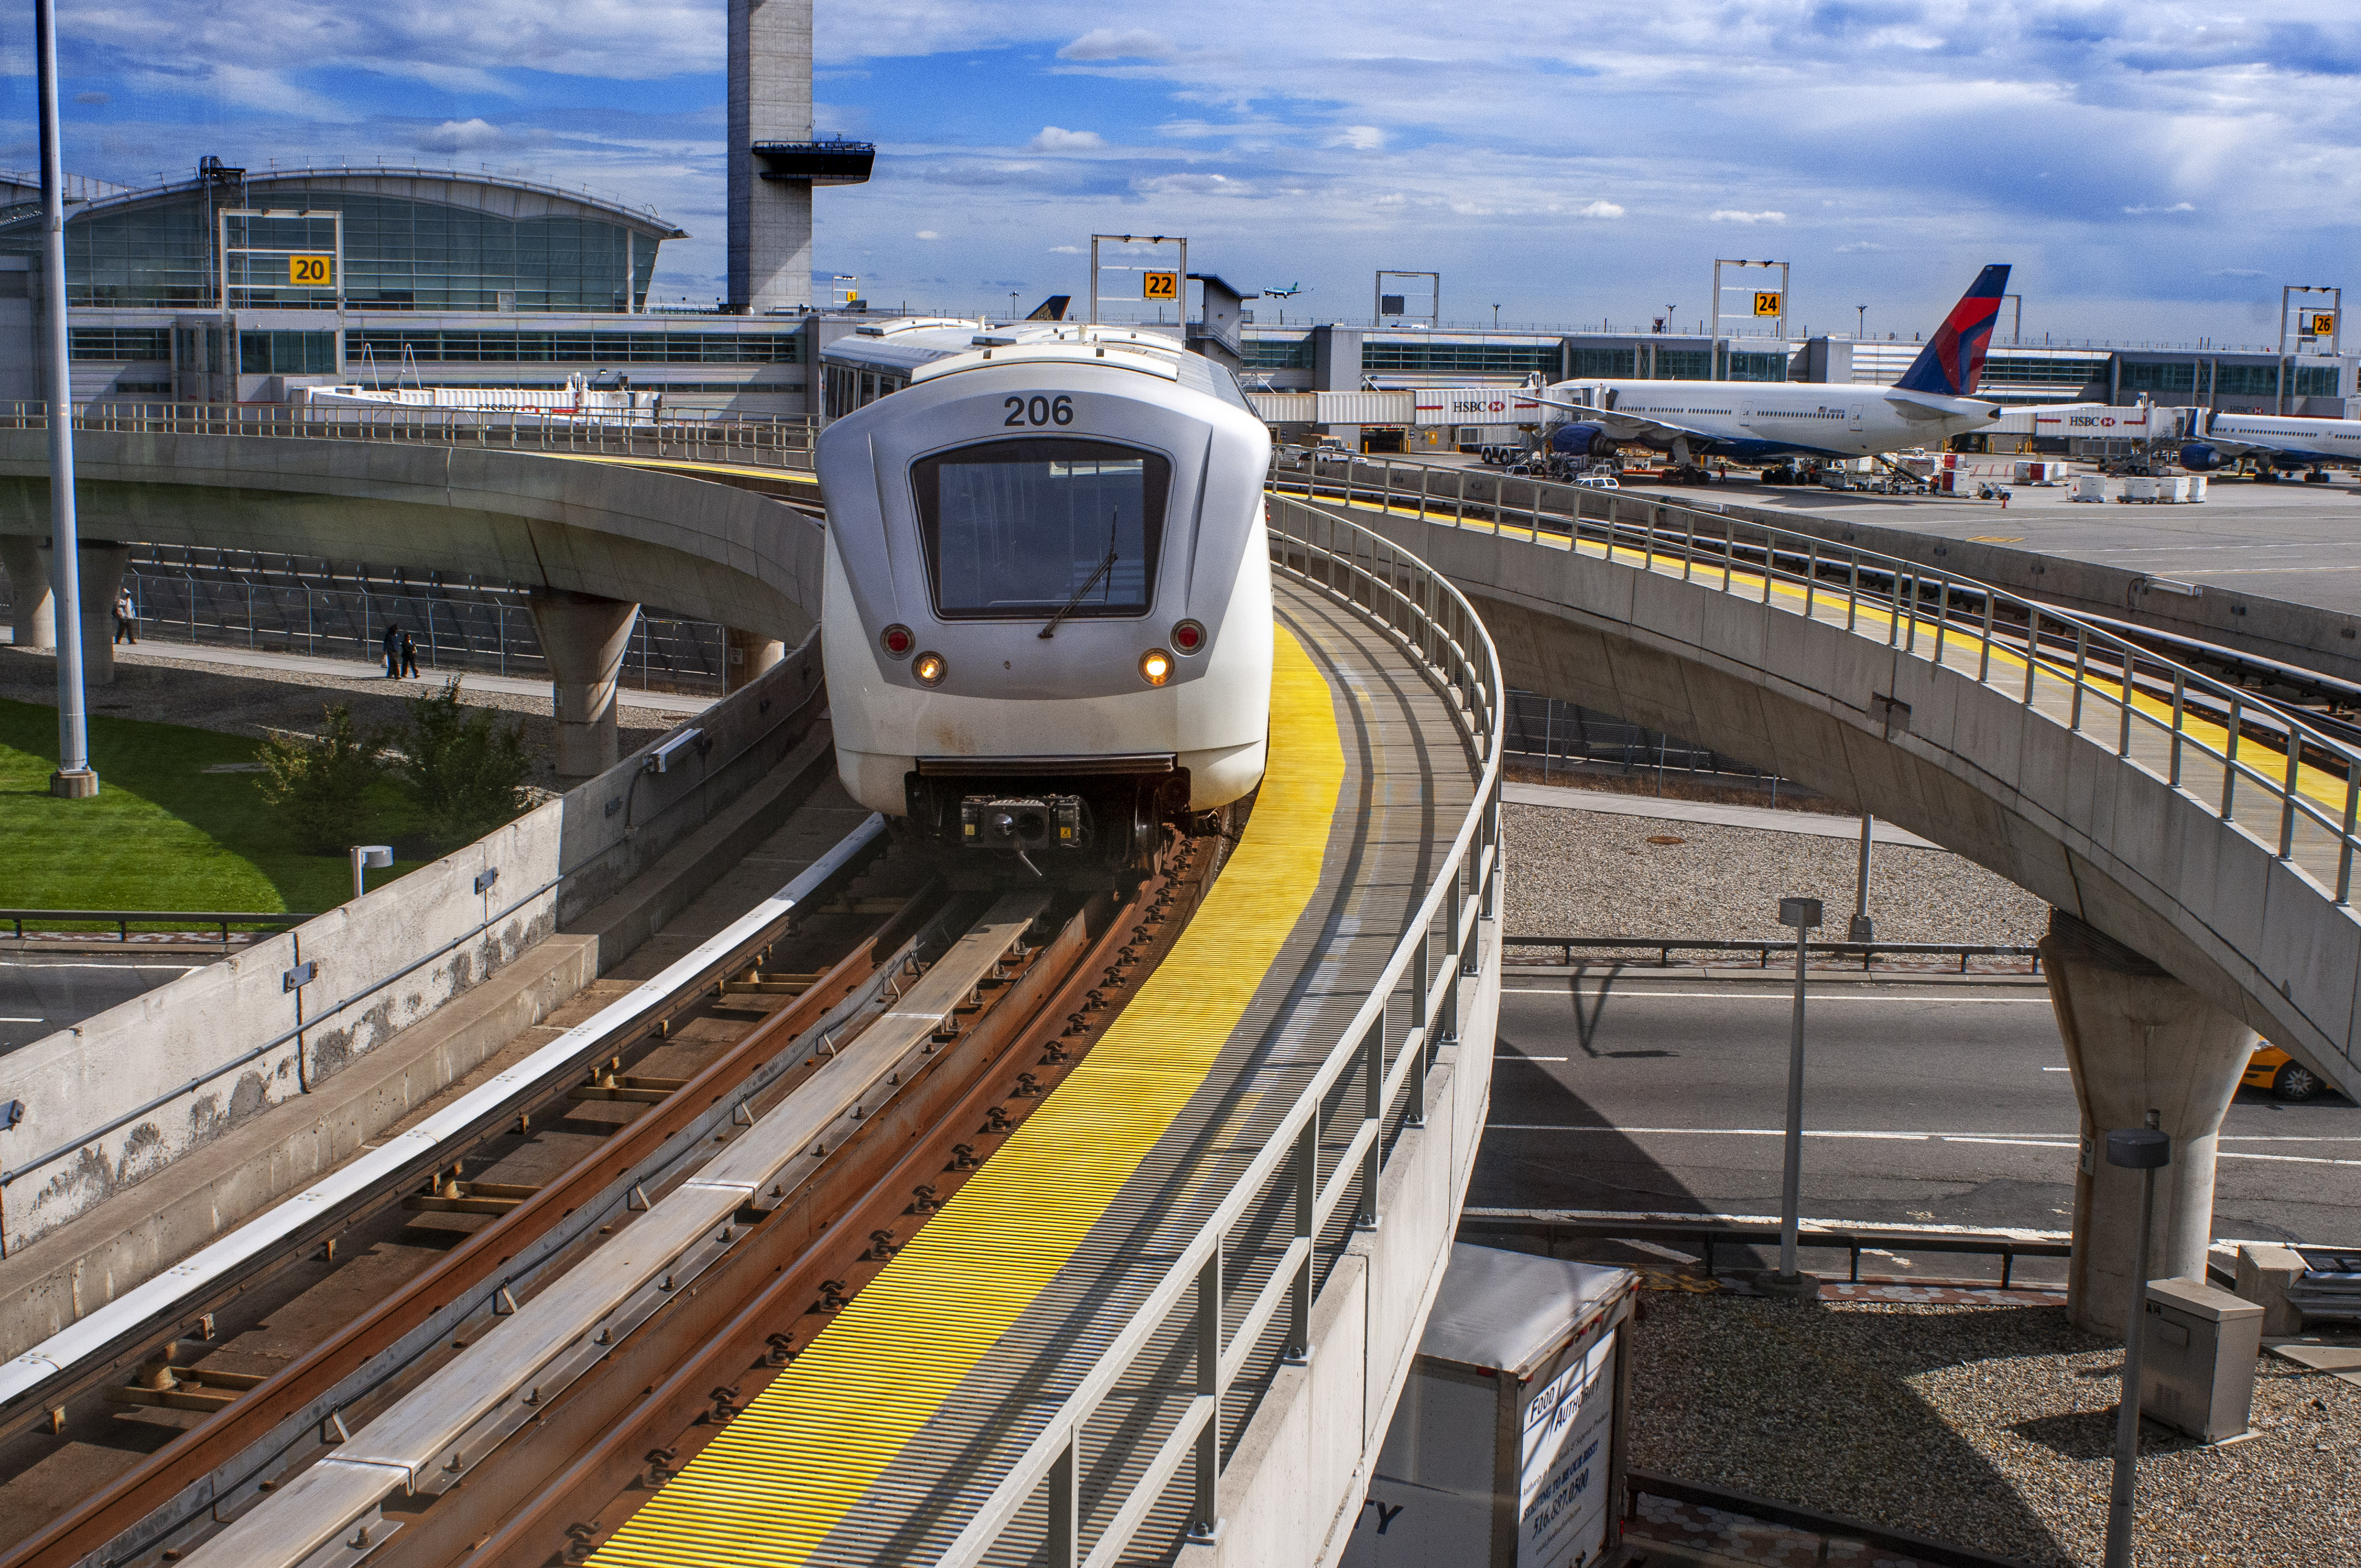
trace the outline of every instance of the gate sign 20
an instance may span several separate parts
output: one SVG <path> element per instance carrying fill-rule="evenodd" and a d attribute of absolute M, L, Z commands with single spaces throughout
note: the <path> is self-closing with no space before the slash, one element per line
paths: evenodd
<path fill-rule="evenodd" d="M 290 281 L 291 286 L 316 288 L 334 287 L 333 258 L 328 256 L 294 256 L 290 258 Z"/>
<path fill-rule="evenodd" d="M 1149 270 L 1143 273 L 1143 298 L 1153 300 L 1178 300 L 1178 271 Z"/>
<path fill-rule="evenodd" d="M 1776 317 L 1782 314 L 1782 294 L 1778 291 L 1758 291 L 1754 294 L 1753 314 L 1758 317 Z"/>

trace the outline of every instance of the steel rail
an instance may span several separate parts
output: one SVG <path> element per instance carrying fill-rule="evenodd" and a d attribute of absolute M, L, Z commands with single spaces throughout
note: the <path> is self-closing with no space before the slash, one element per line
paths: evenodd
<path fill-rule="evenodd" d="M 131 1289 L 0 1367 L 0 1421 L 15 1416 L 90 1363 L 113 1357 L 192 1313 L 193 1304 L 278 1255 L 374 1192 L 406 1183 L 446 1162 L 451 1149 L 469 1146 L 489 1127 L 514 1118 L 520 1105 L 580 1072 L 620 1037 L 641 1033 L 768 942 L 793 912 L 884 839 L 884 819 L 873 815 L 796 879 L 658 974 L 448 1106 L 214 1242 L 168 1271 Z"/>
<path fill-rule="evenodd" d="M 1430 512 L 1427 524 L 1499 535 L 1507 525 L 1549 545 L 1639 555 L 1638 569 L 1672 575 L 1715 591 L 1811 617 L 1842 609 L 1846 630 L 1861 635 L 1861 609 L 1886 612 L 1885 645 L 2011 695 L 2015 700 L 2194 798 L 2183 778 L 2190 756 L 2221 769 L 2220 798 L 2202 802 L 2221 820 L 2248 831 L 2283 864 L 2340 908 L 2350 905 L 2356 850 L 2361 850 L 2361 748 L 2282 705 L 2160 656 L 2094 620 L 1975 580 L 1930 570 L 1917 563 L 1700 508 L 1529 479 L 1528 521 L 1510 526 L 1511 479 L 1501 479 L 1487 526 Z M 1344 499 L 1407 513 L 1433 498 L 1429 468 L 1400 473 L 1394 465 L 1361 463 L 1342 476 Z M 2301 788 L 2301 761 L 2307 752 L 2322 760 L 2321 772 L 2344 774 L 2341 800 L 2316 801 Z M 2264 717 L 2282 739 L 2257 762 L 2239 755 L 2244 720 Z M 2143 667 L 2172 683 L 2171 703 L 2139 692 L 2132 675 Z M 1312 493 L 1323 484 L 1316 470 L 1296 477 L 1273 470 L 1272 486 Z M 2160 769 L 2135 753 L 2135 738 L 2160 738 L 2168 760 Z M 1721 581 L 1696 569 L 1700 540 L 1721 554 Z M 1995 649 L 2026 663 L 2021 685 L 1993 669 Z M 2226 713 L 2228 736 L 2218 744 L 2204 730 L 2216 727 L 2205 709 Z M 1893 584 L 1891 597 L 1863 592 L 1863 575 Z M 1800 591 L 1801 605 L 1785 604 L 1773 593 L 1776 585 Z M 1984 606 L 1981 619 L 1954 615 L 1954 602 Z M 2071 660 L 2043 652 L 2044 642 L 2071 644 Z M 1996 612 L 2002 609 L 2020 628 L 2024 651 Z M 2299 858 L 2298 828 L 2323 842 L 2301 846 L 2312 865 Z M 2044 696 L 2062 697 L 2064 716 L 2045 711 Z M 1760 578 L 1760 587 L 1733 579 L 1734 565 Z M 1827 578 L 1841 575 L 1843 597 Z"/>
<path fill-rule="evenodd" d="M 1417 558 L 1351 521 L 1273 495 L 1268 518 L 1273 566 L 1354 608 L 1397 641 L 1451 701 L 1453 717 L 1480 773 L 1479 785 L 1426 894 L 1363 1003 L 1227 1192 L 1176 1253 L 1164 1274 L 986 1496 L 969 1513 L 936 1568 L 970 1568 L 983 1561 L 1044 1485 L 1054 1494 L 1047 1548 L 1052 1568 L 1115 1562 L 1184 1464 L 1195 1474 L 1189 1536 L 1204 1541 L 1219 1534 L 1220 1415 L 1235 1372 L 1276 1316 L 1257 1301 L 1238 1332 L 1224 1332 L 1222 1266 L 1232 1234 L 1273 1191 L 1295 1193 L 1294 1266 L 1275 1276 L 1287 1281 L 1289 1352 L 1301 1358 L 1315 1288 L 1312 1253 L 1320 1216 L 1354 1193 L 1359 1226 L 1378 1223 L 1384 1124 L 1403 1094 L 1422 1122 L 1427 1075 L 1439 1045 L 1456 1042 L 1460 977 L 1475 971 L 1483 925 L 1498 920 L 1499 791 L 1505 690 L 1492 641 L 1463 595 Z M 1084 1557 L 1074 1480 L 1093 1468 L 1083 1450 L 1085 1428 L 1185 1305 L 1195 1340 L 1180 1419 L 1115 1502 L 1113 1517 Z M 1316 1179 L 1323 1102 L 1356 1071 L 1367 1088 L 1356 1131 L 1326 1183 Z M 1389 1073 L 1384 1041 L 1391 995 L 1410 981 L 1417 1015 Z M 1442 977 L 1429 981 L 1436 921 L 1446 926 Z"/>
<path fill-rule="evenodd" d="M 687 1163 L 703 1157 L 741 1122 L 743 1106 L 768 1096 L 808 1053 L 804 1047 L 854 1022 L 915 961 L 939 943 L 931 934 L 944 916 L 931 883 L 780 1010 L 771 1014 L 686 1082 L 522 1202 L 233 1404 L 0 1556 L 0 1565 L 82 1562 L 95 1551 L 156 1548 L 203 1515 L 218 1519 L 251 1504 L 303 1453 L 321 1445 L 320 1431 L 334 1420 L 356 1421 L 419 1361 L 456 1337 L 474 1338 L 511 1301 L 565 1264 L 598 1228 L 628 1220 L 645 1191 L 664 1191 Z"/>
<path fill-rule="evenodd" d="M 382 1505 L 394 1494 L 442 1496 L 468 1477 L 510 1436 L 544 1418 L 554 1403 L 642 1324 L 677 1300 L 688 1300 L 707 1273 L 742 1255 L 752 1228 L 741 1215 L 775 1210 L 817 1176 L 835 1152 L 931 1066 L 948 1022 L 987 979 L 1029 959 L 1024 935 L 1049 903 L 1045 892 L 1005 894 L 986 916 L 865 1027 L 831 1049 L 813 1073 L 685 1179 L 559 1277 L 518 1299 L 487 1332 L 310 1466 L 181 1558 L 223 1568 L 298 1568 L 349 1531 L 383 1538 Z M 994 1001 L 1026 992 L 1022 969 Z"/>

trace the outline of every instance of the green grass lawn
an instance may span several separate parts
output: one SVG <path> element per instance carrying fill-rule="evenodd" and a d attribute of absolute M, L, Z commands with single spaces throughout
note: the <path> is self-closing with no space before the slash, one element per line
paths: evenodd
<path fill-rule="evenodd" d="M 49 795 L 49 777 L 57 765 L 57 713 L 52 707 L 0 700 L 0 907 L 318 912 L 350 897 L 350 862 L 343 855 L 307 855 L 289 850 L 252 773 L 206 773 L 208 766 L 252 763 L 259 741 L 198 729 L 97 716 L 89 718 L 89 744 L 103 789 L 95 800 L 66 801 Z M 370 790 L 367 839 L 382 843 L 415 830 L 415 813 L 396 784 L 381 782 Z M 419 863 L 412 861 L 370 874 L 372 886 Z"/>

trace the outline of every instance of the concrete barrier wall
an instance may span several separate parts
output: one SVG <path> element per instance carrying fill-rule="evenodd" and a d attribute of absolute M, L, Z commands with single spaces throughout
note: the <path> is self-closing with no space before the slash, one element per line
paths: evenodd
<path fill-rule="evenodd" d="M 774 669 L 695 719 L 713 746 L 664 775 L 642 774 L 637 756 L 453 854 L 297 927 L 0 1058 L 0 1104 L 20 1100 L 24 1120 L 0 1136 L 0 1254 L 13 1254 L 124 1190 L 153 1178 L 266 1110 L 312 1091 L 502 970 L 567 920 L 609 896 L 770 771 L 818 719 L 821 682 L 816 635 Z"/>
<path fill-rule="evenodd" d="M 1510 684 L 1689 737 L 1872 812 L 1976 861 L 2150 957 L 2218 1006 L 2298 1056 L 2347 1093 L 2361 1091 L 2361 916 L 2336 905 L 2246 827 L 2223 820 L 2206 802 L 2115 756 L 2101 737 L 2076 733 L 1972 676 L 1790 611 L 1545 543 L 1357 511 L 1353 520 L 1416 553 L 1469 595 L 1494 637 Z"/>
<path fill-rule="evenodd" d="M 642 603 L 799 644 L 817 625 L 822 593 L 823 534 L 807 517 L 770 497 L 686 472 L 528 451 L 247 436 L 136 434 L 82 431 L 76 435 L 78 513 L 83 539 L 285 552 L 418 570 L 466 574 Z M 0 532 L 46 536 L 49 528 L 45 433 L 0 430 Z"/>

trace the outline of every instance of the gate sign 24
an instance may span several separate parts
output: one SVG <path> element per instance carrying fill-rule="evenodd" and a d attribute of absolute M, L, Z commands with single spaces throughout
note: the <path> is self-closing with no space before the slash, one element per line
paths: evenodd
<path fill-rule="evenodd" d="M 328 256 L 294 256 L 290 258 L 290 283 L 297 287 L 325 288 L 334 286 L 333 258 Z"/>
<path fill-rule="evenodd" d="M 1143 298 L 1153 300 L 1177 300 L 1179 277 L 1177 271 L 1160 270 L 1149 270 L 1143 273 Z"/>
<path fill-rule="evenodd" d="M 1754 295 L 1753 314 L 1758 317 L 1776 317 L 1782 314 L 1782 294 L 1778 291 L 1757 291 Z"/>

